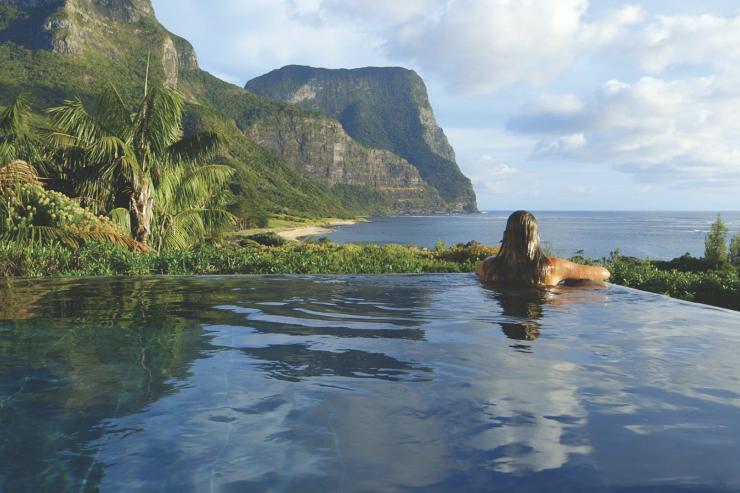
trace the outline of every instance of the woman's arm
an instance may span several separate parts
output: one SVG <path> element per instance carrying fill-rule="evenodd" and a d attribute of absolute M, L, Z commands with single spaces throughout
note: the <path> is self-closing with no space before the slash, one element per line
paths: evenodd
<path fill-rule="evenodd" d="M 564 259 L 556 258 L 549 258 L 551 269 L 545 284 L 554 285 L 564 280 L 589 280 L 606 281 L 610 276 L 610 272 L 606 269 L 600 266 L 592 266 L 577 264 Z"/>

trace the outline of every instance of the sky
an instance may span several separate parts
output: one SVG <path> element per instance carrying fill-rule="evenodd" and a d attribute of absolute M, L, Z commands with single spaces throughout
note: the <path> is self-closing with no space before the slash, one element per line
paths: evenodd
<path fill-rule="evenodd" d="M 250 79 L 290 63 L 330 68 L 351 68 L 367 66 L 402 66 L 416 70 L 425 79 L 436 118 L 454 147 L 460 167 L 473 183 L 481 210 L 740 210 L 740 3 L 736 0 L 646 0 L 639 2 L 568 0 L 218 0 L 154 0 L 155 13 L 165 27 L 192 42 L 202 68 L 225 80 L 242 86 Z"/>

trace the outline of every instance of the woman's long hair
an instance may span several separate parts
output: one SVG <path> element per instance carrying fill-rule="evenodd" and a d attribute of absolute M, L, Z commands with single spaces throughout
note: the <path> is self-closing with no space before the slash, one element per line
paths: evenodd
<path fill-rule="evenodd" d="M 494 269 L 496 280 L 514 284 L 533 285 L 542 284 L 546 279 L 549 268 L 548 258 L 541 249 L 537 223 L 535 217 L 529 212 L 520 210 L 512 213 L 508 219 L 500 250 L 494 260 Z"/>

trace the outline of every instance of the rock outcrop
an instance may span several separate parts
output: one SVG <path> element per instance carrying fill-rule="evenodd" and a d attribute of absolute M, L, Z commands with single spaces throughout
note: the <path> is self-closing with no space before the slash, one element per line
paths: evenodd
<path fill-rule="evenodd" d="M 416 167 L 424 180 L 436 189 L 452 210 L 471 212 L 476 210 L 475 196 L 470 182 L 461 172 L 455 160 L 455 154 L 442 129 L 437 125 L 424 82 L 414 71 L 396 67 L 333 70 L 292 65 L 271 72 L 248 82 L 246 88 L 255 93 L 277 101 L 296 104 L 305 109 L 317 111 L 340 121 L 344 129 L 355 139 L 369 146 L 386 149 L 399 155 Z"/>
<path fill-rule="evenodd" d="M 451 212 L 447 204 L 440 198 L 438 193 L 422 179 L 417 169 L 404 159 L 388 150 L 368 147 L 361 144 L 349 137 L 336 120 L 283 111 L 257 120 L 245 130 L 246 135 L 257 143 L 271 150 L 282 157 L 297 171 L 328 187 L 343 185 L 368 188 L 382 193 L 387 199 L 392 211 L 398 213 Z"/>
<path fill-rule="evenodd" d="M 122 60 L 128 55 L 132 45 L 144 31 L 138 24 L 143 20 L 154 20 L 154 12 L 150 0 L 5 0 L 12 8 L 13 16 L 4 20 L 5 28 L 0 30 L 0 41 L 9 40 L 33 49 L 43 49 L 64 55 L 82 54 L 85 49 L 103 53 L 115 60 Z M 188 42 L 167 32 L 159 47 L 155 44 L 147 47 L 153 54 L 161 53 L 160 60 L 166 81 L 176 86 L 179 70 L 193 70 L 198 68 L 194 50 Z"/>

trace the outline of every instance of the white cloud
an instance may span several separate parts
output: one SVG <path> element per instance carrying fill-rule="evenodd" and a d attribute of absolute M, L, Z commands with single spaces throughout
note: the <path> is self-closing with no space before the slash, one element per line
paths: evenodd
<path fill-rule="evenodd" d="M 634 5 L 625 5 L 624 7 L 609 11 L 594 21 L 583 25 L 579 37 L 579 42 L 582 47 L 586 49 L 592 49 L 601 47 L 613 43 L 617 40 L 623 38 L 628 32 L 628 27 L 634 25 L 638 24 L 644 20 L 645 16 L 645 12 L 640 6 Z"/>
<path fill-rule="evenodd" d="M 288 64 L 305 64 L 334 68 L 358 65 L 383 65 L 388 63 L 381 50 L 382 39 L 356 23 L 342 22 L 325 11 L 321 0 L 224 0 L 215 5 L 197 0 L 154 0 L 156 13 L 169 29 L 187 38 L 195 47 L 202 65 L 209 71 L 225 75 L 229 81 L 238 80 L 241 85 L 251 78 Z"/>
<path fill-rule="evenodd" d="M 540 139 L 533 149 L 533 157 L 540 159 L 552 158 L 611 164 L 644 180 L 652 180 L 679 186 L 688 184 L 710 186 L 733 184 L 740 185 L 740 142 L 736 136 L 740 134 L 740 89 L 731 80 L 718 76 L 672 80 L 644 77 L 632 84 L 609 80 L 590 102 L 577 111 L 567 108 L 551 107 L 521 115 L 510 122 L 510 128 L 521 133 L 539 135 Z"/>
<path fill-rule="evenodd" d="M 388 35 L 387 51 L 391 57 L 415 63 L 425 71 L 443 78 L 453 89 L 465 92 L 488 92 L 522 81 L 538 84 L 545 82 L 570 63 L 580 27 L 580 21 L 587 8 L 587 0 L 543 0 L 520 2 L 501 0 L 453 0 L 444 3 L 444 8 L 431 10 L 429 14 L 409 21 Z"/>
<path fill-rule="evenodd" d="M 695 16 L 661 16 L 649 23 L 638 35 L 632 45 L 633 54 L 638 58 L 643 69 L 653 72 L 660 72 L 675 64 L 711 64 L 715 69 L 736 71 L 737 65 L 740 61 L 740 14 L 732 18 L 706 14 Z"/>
<path fill-rule="evenodd" d="M 529 196 L 527 197 L 538 196 L 542 193 L 540 179 L 537 175 L 510 165 L 491 155 L 482 154 L 466 163 L 465 171 L 472 183 L 477 194 L 481 196 L 498 195 L 506 194 L 512 197 Z"/>

